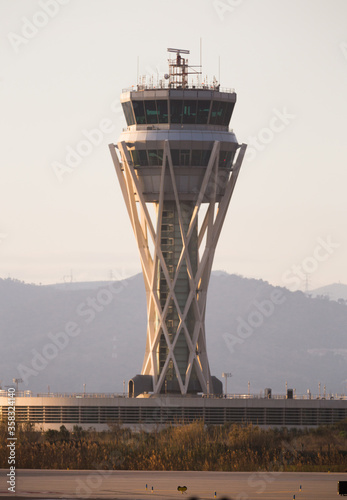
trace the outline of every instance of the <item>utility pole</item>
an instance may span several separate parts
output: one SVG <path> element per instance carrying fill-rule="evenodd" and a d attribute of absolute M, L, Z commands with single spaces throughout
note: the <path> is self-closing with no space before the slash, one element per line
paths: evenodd
<path fill-rule="evenodd" d="M 23 382 L 22 378 L 13 378 L 13 383 L 17 384 L 16 385 L 16 392 L 18 392 L 18 385 L 19 383 L 23 383 Z"/>
<path fill-rule="evenodd" d="M 232 374 L 231 373 L 227 373 L 223 372 L 221 376 L 225 378 L 225 393 L 227 397 L 228 392 L 227 391 L 227 379 L 232 377 Z"/>

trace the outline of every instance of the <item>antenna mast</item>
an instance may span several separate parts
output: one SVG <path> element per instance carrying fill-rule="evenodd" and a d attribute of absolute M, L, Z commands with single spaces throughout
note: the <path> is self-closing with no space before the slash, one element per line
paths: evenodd
<path fill-rule="evenodd" d="M 191 52 L 189 50 L 169 48 L 166 50 L 169 52 L 176 53 L 176 59 L 169 59 L 169 88 L 180 88 L 184 89 L 189 88 L 188 81 L 188 74 L 196 74 L 200 75 L 202 71 L 195 71 L 197 70 L 189 71 L 189 70 L 196 66 L 188 66 L 188 60 L 186 57 L 182 57 L 181 54 L 188 54 Z M 201 69 L 201 65 L 197 67 Z"/>

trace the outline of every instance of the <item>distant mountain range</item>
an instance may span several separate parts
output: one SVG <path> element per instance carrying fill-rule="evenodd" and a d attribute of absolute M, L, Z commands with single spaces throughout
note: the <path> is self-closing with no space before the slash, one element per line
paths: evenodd
<path fill-rule="evenodd" d="M 76 283 L 45 286 L 30 285 L 11 279 L 0 280 L 0 310 L 1 356 L 0 378 L 3 386 L 10 384 L 13 378 L 24 378 L 19 389 L 29 389 L 35 392 L 47 392 L 49 386 L 51 392 L 82 392 L 85 383 L 87 392 L 123 392 L 123 382 L 141 371 L 146 339 L 146 316 L 145 293 L 142 276 L 137 276 L 118 282 Z M 269 386 L 276 393 L 285 393 L 285 384 L 302 394 L 309 390 L 316 394 L 320 381 L 322 394 L 324 384 L 328 393 L 347 393 L 347 304 L 343 301 L 327 300 L 326 295 L 344 299 L 347 285 L 333 285 L 315 291 L 317 297 L 310 297 L 301 292 L 291 292 L 284 288 L 274 287 L 263 281 L 215 272 L 212 276 L 209 290 L 206 319 L 207 347 L 212 374 L 221 379 L 222 372 L 231 372 L 233 376 L 228 381 L 228 393 L 247 393 L 249 380 L 251 393 L 258 393 Z"/>
<path fill-rule="evenodd" d="M 320 288 L 318 288 L 312 291 L 308 292 L 312 297 L 323 296 L 325 296 L 332 300 L 334 300 L 338 301 L 341 299 L 347 301 L 347 285 L 339 283 L 335 283 L 335 284 L 328 285 Z"/>

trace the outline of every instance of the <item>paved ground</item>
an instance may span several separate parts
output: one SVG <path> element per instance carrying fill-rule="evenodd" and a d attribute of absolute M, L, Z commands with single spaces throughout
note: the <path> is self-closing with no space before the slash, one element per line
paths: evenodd
<path fill-rule="evenodd" d="M 294 494 L 296 500 L 337 500 L 337 481 L 342 480 L 347 480 L 347 474 L 311 473 L 256 473 L 190 472 L 155 472 L 133 471 L 85 471 L 17 470 L 16 475 L 16 496 L 30 497 L 39 499 L 50 498 L 87 498 L 139 500 L 152 498 L 153 500 L 168 499 L 175 499 L 197 497 L 204 500 L 216 498 L 220 499 L 226 497 L 232 500 L 294 500 Z M 6 496 L 13 499 L 15 495 L 7 491 L 7 470 L 0 470 L 0 499 L 4 500 Z M 187 486 L 187 492 L 183 494 L 177 491 L 177 486 Z"/>

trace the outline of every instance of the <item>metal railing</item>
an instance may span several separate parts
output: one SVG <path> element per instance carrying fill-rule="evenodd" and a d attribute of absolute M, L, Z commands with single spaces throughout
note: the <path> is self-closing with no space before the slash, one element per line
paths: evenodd
<path fill-rule="evenodd" d="M 79 393 L 55 393 L 51 392 L 47 393 L 39 393 L 35 394 L 31 391 L 17 391 L 13 393 L 14 397 L 35 397 L 66 398 L 124 398 L 128 396 L 123 393 L 83 393 L 85 392 Z M 8 395 L 7 390 L 0 390 L 0 397 L 7 397 Z"/>
<path fill-rule="evenodd" d="M 37 397 L 44 397 L 67 398 L 123 398 L 127 397 L 127 395 L 123 393 L 39 393 L 38 392 Z"/>
<path fill-rule="evenodd" d="M 254 394 L 231 394 L 223 395 L 223 398 L 228 399 L 270 399 L 281 400 L 285 399 L 306 400 L 347 400 L 347 394 L 340 394 L 334 393 L 336 394 L 327 394 L 326 396 L 318 395 L 310 394 L 312 395 L 302 394 L 298 394 L 300 395 L 295 394 L 292 398 L 288 398 L 286 394 L 272 394 L 271 397 L 265 395 L 259 394 L 258 395 Z"/>
<path fill-rule="evenodd" d="M 40 393 L 34 394 L 31 390 L 19 391 L 14 393 L 14 397 L 33 397 L 56 398 L 128 398 L 129 396 L 124 393 L 76 393 Z M 184 398 L 192 398 L 196 399 L 197 397 L 215 399 L 270 399 L 279 400 L 288 399 L 285 394 L 272 394 L 271 398 L 263 395 L 263 394 L 225 394 L 221 396 L 209 394 L 191 395 L 187 394 Z M 335 393 L 324 395 L 326 396 L 310 394 L 312 395 L 305 394 L 301 395 L 294 394 L 292 399 L 299 400 L 347 400 L 347 395 Z M 7 397 L 8 393 L 7 390 L 0 390 L 0 397 Z M 175 397 L 175 394 L 170 396 Z"/>
<path fill-rule="evenodd" d="M 235 89 L 233 88 L 222 87 L 211 84 L 211 85 L 202 84 L 198 85 L 190 85 L 185 88 L 181 88 L 170 86 L 166 81 L 161 84 L 141 84 L 133 85 L 129 87 L 122 89 L 122 93 L 125 93 L 135 91 L 140 92 L 138 91 L 151 90 L 211 90 L 220 92 L 231 93 L 235 93 Z"/>

